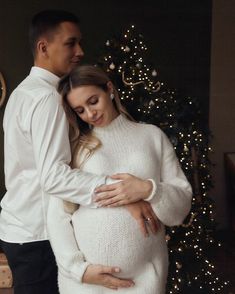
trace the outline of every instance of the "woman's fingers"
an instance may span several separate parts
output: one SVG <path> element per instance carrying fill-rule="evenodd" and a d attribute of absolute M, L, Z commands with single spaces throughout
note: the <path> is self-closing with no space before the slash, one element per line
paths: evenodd
<path fill-rule="evenodd" d="M 145 221 L 147 225 L 148 225 L 150 229 L 153 234 L 156 234 L 158 230 L 158 227 L 156 222 L 152 216 L 147 216 L 149 217 L 145 217 Z"/>
<path fill-rule="evenodd" d="M 157 232 L 159 228 L 159 221 L 151 205 L 150 205 L 148 209 L 149 209 L 149 211 L 150 219 L 148 223 L 150 226 L 151 230 L 153 233 L 157 233 Z"/>
<path fill-rule="evenodd" d="M 144 237 L 148 237 L 149 235 L 146 225 L 144 218 L 142 218 L 142 217 L 137 220 L 137 221 L 141 231 L 143 233 Z"/>
<path fill-rule="evenodd" d="M 150 213 L 156 222 L 157 224 L 158 222 L 158 218 L 153 209 L 151 205 L 150 205 L 148 209 L 149 209 Z"/>

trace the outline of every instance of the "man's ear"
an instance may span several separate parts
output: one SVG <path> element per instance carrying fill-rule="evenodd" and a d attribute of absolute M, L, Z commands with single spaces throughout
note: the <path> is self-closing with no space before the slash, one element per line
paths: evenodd
<path fill-rule="evenodd" d="M 36 51 L 37 49 L 38 54 L 42 56 L 47 57 L 48 51 L 47 53 L 48 43 L 46 39 L 42 39 L 38 41 L 37 44 Z"/>

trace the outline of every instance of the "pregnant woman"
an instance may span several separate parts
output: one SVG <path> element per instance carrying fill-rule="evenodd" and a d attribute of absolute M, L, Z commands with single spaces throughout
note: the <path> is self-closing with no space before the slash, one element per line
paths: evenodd
<path fill-rule="evenodd" d="M 114 266 L 122 270 L 113 275 L 129 282 L 123 287 L 118 287 L 118 293 L 135 294 L 164 294 L 168 269 L 168 258 L 167 245 L 165 239 L 165 226 L 180 225 L 189 212 L 191 204 L 191 187 L 181 169 L 173 148 L 165 134 L 155 125 L 135 123 L 122 106 L 119 99 L 117 90 L 104 72 L 99 68 L 92 66 L 82 66 L 77 68 L 61 80 L 59 90 L 62 95 L 64 108 L 70 125 L 71 135 L 71 147 L 73 151 L 73 168 L 79 168 L 86 172 L 113 176 L 118 181 L 122 180 L 122 173 L 128 173 L 143 179 L 150 179 L 154 184 L 153 193 L 146 199 L 129 199 L 127 195 L 113 197 L 111 189 L 108 195 L 102 195 L 102 187 L 87 206 L 76 207 L 76 205 L 51 197 L 48 214 L 48 226 L 51 244 L 54 251 L 59 269 L 58 283 L 62 294 L 78 293 L 87 294 L 108 294 L 113 292 L 109 287 L 99 284 L 94 277 L 94 265 Z M 158 219 L 158 231 L 154 235 L 149 229 L 148 236 L 144 236 L 131 212 L 135 205 L 130 202 L 149 202 Z M 71 215 L 72 226 L 68 229 L 64 224 L 64 220 Z M 152 222 L 153 213 L 146 221 Z M 115 188 L 115 179 L 111 187 Z"/>

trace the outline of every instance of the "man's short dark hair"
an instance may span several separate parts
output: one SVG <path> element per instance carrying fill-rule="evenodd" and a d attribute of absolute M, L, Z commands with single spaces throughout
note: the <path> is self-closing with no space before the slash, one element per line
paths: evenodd
<path fill-rule="evenodd" d="M 60 10 L 45 10 L 36 14 L 32 19 L 29 32 L 29 39 L 32 52 L 35 57 L 36 49 L 36 45 L 38 40 L 41 36 L 45 35 L 45 36 L 52 32 L 56 30 L 59 24 L 63 22 L 71 22 L 76 24 L 79 25 L 79 21 L 78 17 L 71 13 L 66 11 Z"/>

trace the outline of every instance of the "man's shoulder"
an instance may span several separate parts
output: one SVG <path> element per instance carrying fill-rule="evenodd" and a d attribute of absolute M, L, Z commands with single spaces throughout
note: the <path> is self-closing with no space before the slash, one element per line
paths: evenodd
<path fill-rule="evenodd" d="M 39 100 L 43 97 L 52 95 L 53 96 L 60 96 L 56 88 L 45 80 L 39 78 L 34 76 L 29 75 L 20 83 L 13 93 L 15 92 L 17 94 L 23 93 L 28 97 L 30 97 L 35 100 Z"/>
<path fill-rule="evenodd" d="M 61 104 L 61 95 L 57 91 L 57 89 L 46 81 L 39 79 L 35 77 L 27 76 L 15 89 L 10 96 L 7 105 L 5 113 L 21 113 L 25 114 L 26 113 L 31 112 L 39 105 L 48 105 L 48 107 L 57 107 L 58 104 Z"/>
<path fill-rule="evenodd" d="M 10 110 L 10 112 L 19 113 L 23 113 L 25 116 L 25 113 L 30 113 L 40 105 L 47 105 L 47 107 L 57 107 L 61 102 L 61 95 L 57 92 L 56 88 L 46 83 L 45 84 L 40 81 L 33 79 L 28 80 L 28 76 L 24 81 L 21 82 L 18 86 L 12 93 L 7 104 L 6 110 Z"/>

